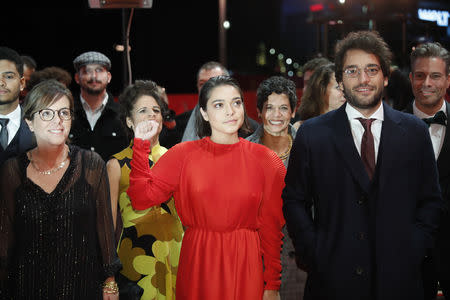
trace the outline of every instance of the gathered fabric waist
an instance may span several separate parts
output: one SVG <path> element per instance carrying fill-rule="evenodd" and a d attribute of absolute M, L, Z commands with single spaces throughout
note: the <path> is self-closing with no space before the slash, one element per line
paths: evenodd
<path fill-rule="evenodd" d="M 194 226 L 196 227 L 187 227 L 185 231 L 185 233 L 190 232 L 188 231 L 197 232 L 203 232 L 208 233 L 206 232 L 217 233 L 224 233 L 222 234 L 230 233 L 247 232 L 256 233 L 257 231 L 257 229 L 251 228 L 242 228 L 228 229 L 220 230 L 212 229 L 204 227 L 200 227 Z"/>

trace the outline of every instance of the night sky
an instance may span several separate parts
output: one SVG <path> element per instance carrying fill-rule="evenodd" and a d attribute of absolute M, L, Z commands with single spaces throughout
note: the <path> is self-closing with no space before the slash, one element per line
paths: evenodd
<path fill-rule="evenodd" d="M 124 85 L 123 75 L 124 71 L 123 55 L 113 49 L 113 44 L 122 44 L 122 9 L 90 9 L 87 0 L 61 1 L 43 0 L 38 8 L 28 8 L 24 2 L 20 7 L 18 2 L 12 2 L 13 8 L 0 10 L 1 39 L 0 45 L 11 47 L 20 53 L 32 56 L 38 62 L 38 69 L 50 66 L 62 67 L 73 74 L 72 60 L 83 52 L 93 50 L 102 52 L 112 59 L 112 79 L 110 90 L 117 95 L 122 89 Z M 196 93 L 195 82 L 196 73 L 200 65 L 209 60 L 218 60 L 218 0 L 185 1 L 173 0 L 153 0 L 153 7 L 149 9 L 135 9 L 131 27 L 130 42 L 133 79 L 151 79 L 166 87 L 169 93 Z M 273 74 L 273 68 L 259 69 L 256 65 L 256 55 L 259 45 L 264 42 L 267 50 L 273 47 L 302 64 L 319 50 L 316 46 L 317 25 L 307 23 L 309 0 L 228 0 L 227 17 L 231 22 L 231 26 L 227 33 L 227 67 L 235 74 L 258 74 L 266 77 Z M 389 22 L 379 23 L 377 28 L 397 52 L 401 45 L 401 24 L 397 19 Z M 343 27 L 330 27 L 330 54 L 334 43 L 333 39 L 341 38 L 349 29 L 356 28 L 356 24 L 347 24 Z M 413 36 L 424 28 L 408 26 L 408 46 Z M 436 32 L 430 24 L 429 32 Z M 72 89 L 77 89 L 77 85 L 73 82 Z M 55 3 L 59 6 L 52 6 L 48 3 Z M 398 0 L 403 3 L 410 0 Z"/>

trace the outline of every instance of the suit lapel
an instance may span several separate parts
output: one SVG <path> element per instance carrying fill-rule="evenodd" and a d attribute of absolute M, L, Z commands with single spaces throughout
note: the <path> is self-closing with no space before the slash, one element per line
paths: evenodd
<path fill-rule="evenodd" d="M 369 193 L 371 183 L 362 161 L 354 142 L 348 118 L 345 109 L 346 105 L 342 105 L 336 112 L 334 116 L 333 129 L 336 133 L 334 136 L 334 142 L 340 155 L 341 155 L 351 174 L 354 179 L 366 193 Z"/>
<path fill-rule="evenodd" d="M 16 134 L 16 137 L 18 141 L 18 149 L 19 153 L 25 152 L 35 147 L 34 137 L 28 126 L 24 120 L 22 120 L 19 129 Z"/>
<path fill-rule="evenodd" d="M 378 153 L 377 162 L 379 168 L 379 172 L 378 174 L 379 178 L 384 179 L 389 178 L 389 176 L 384 176 L 385 174 L 389 174 L 391 167 L 396 165 L 395 161 L 399 158 L 396 148 L 392 145 L 398 145 L 398 138 L 405 135 L 405 130 L 402 128 L 400 118 L 394 114 L 401 114 L 383 103 L 384 115 L 384 119 L 381 132 L 379 149 Z M 382 181 L 379 182 L 382 184 Z"/>
<path fill-rule="evenodd" d="M 437 162 L 439 173 L 440 178 L 449 176 L 450 170 L 450 133 L 449 122 L 447 119 L 447 124 L 445 132 L 445 135 L 443 143 Z M 450 107 L 447 102 L 446 105 L 446 109 L 448 119 L 450 116 Z"/>

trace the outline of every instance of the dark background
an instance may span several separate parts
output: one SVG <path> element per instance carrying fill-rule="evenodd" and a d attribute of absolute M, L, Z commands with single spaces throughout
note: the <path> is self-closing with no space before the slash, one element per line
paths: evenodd
<path fill-rule="evenodd" d="M 320 53 L 332 58 L 333 44 L 351 30 L 368 28 L 367 16 L 361 16 L 361 6 L 368 5 L 371 16 L 377 20 L 376 27 L 394 50 L 396 64 L 403 68 L 407 68 L 410 47 L 420 35 L 449 46 L 445 28 L 439 28 L 431 22 L 417 22 L 415 13 L 420 0 L 347 0 L 345 6 L 339 7 L 336 0 L 227 0 L 227 18 L 232 23 L 227 33 L 227 66 L 240 81 L 244 89 L 253 90 L 263 78 L 282 72 L 281 67 L 294 71 L 293 79 L 301 84 L 301 69 L 286 65 L 284 61 L 288 56 L 301 66 L 307 60 Z M 13 7 L 0 9 L 1 45 L 10 47 L 22 54 L 31 56 L 38 62 L 38 69 L 50 66 L 62 67 L 73 74 L 72 60 L 79 54 L 93 50 L 106 54 L 112 61 L 112 81 L 109 89 L 117 96 L 124 86 L 124 65 L 123 54 L 114 50 L 114 44 L 122 44 L 123 12 L 129 13 L 129 9 L 90 9 L 87 0 L 68 1 L 41 1 L 39 7 L 29 7 L 26 2 L 11 2 Z M 218 42 L 218 0 L 187 1 L 171 0 L 154 0 L 152 9 L 135 9 L 130 32 L 131 60 L 133 79 L 151 79 L 166 87 L 168 93 L 196 93 L 195 83 L 196 73 L 200 65 L 207 61 L 219 59 Z M 407 54 L 402 52 L 402 28 L 401 18 L 406 18 Z M 427 1 L 436 8 L 450 9 L 447 0 Z M 325 11 L 313 14 L 309 11 L 309 6 L 318 3 L 325 5 Z M 285 59 L 280 61 L 273 55 L 267 54 L 270 48 L 276 49 L 277 53 L 283 53 Z M 328 32 L 328 43 L 324 52 L 323 39 L 324 29 Z M 340 18 L 345 22 L 341 25 L 323 25 Z M 257 55 L 264 56 L 266 65 L 257 65 Z M 73 82 L 72 89 L 77 89 L 77 85 Z"/>

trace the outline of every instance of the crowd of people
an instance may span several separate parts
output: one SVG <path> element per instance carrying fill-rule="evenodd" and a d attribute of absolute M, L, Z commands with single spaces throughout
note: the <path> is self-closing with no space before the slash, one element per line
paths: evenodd
<path fill-rule="evenodd" d="M 450 107 L 445 98 L 450 85 L 450 54 L 440 43 L 428 42 L 417 46 L 411 51 L 409 79 L 392 66 L 392 51 L 377 31 L 354 31 L 337 42 L 333 59 L 315 57 L 304 65 L 304 84 L 299 102 L 299 88 L 285 76 L 270 76 L 261 82 L 256 92 L 258 121 L 248 118 L 240 85 L 220 63 L 212 61 L 202 64 L 197 73 L 198 104 L 192 110 L 176 116 L 170 109 L 165 88 L 150 80 L 137 80 L 123 90 L 116 100 L 107 89 L 112 77 L 110 58 L 97 51 L 85 52 L 74 58 L 74 81 L 80 88 L 76 91 L 69 90 L 73 75 L 58 67 L 38 68 L 33 58 L 6 47 L 0 47 L 0 280 L 0 299 L 147 299 L 376 300 L 434 300 L 439 290 L 450 300 L 450 133 L 447 129 Z"/>

